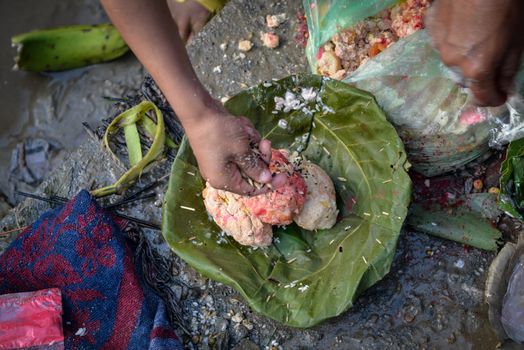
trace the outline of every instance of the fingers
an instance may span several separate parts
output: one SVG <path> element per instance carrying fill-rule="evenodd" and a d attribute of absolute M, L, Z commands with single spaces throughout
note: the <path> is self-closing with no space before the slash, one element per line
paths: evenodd
<path fill-rule="evenodd" d="M 437 50 L 440 50 L 443 43 L 445 42 L 447 25 L 445 23 L 446 18 L 449 6 L 446 0 L 437 0 L 429 9 L 426 16 L 424 20 L 425 24 L 428 29 L 428 32 L 431 37 L 433 45 Z"/>
<path fill-rule="evenodd" d="M 259 133 L 255 128 L 252 123 L 248 118 L 244 117 L 238 117 L 239 122 L 243 129 L 248 135 L 250 139 L 251 143 L 257 144 L 261 141 L 261 137 Z"/>
<path fill-rule="evenodd" d="M 287 179 L 288 179 L 286 174 L 280 173 L 282 174 L 277 174 L 273 176 L 272 183 L 273 188 L 276 189 L 277 189 L 283 186 L 287 183 Z"/>
<path fill-rule="evenodd" d="M 255 181 L 263 184 L 270 183 L 272 179 L 272 176 L 267 164 L 264 161 L 258 154 L 251 150 L 250 152 L 236 157 L 235 161 L 241 171 L 250 178 Z"/>
<path fill-rule="evenodd" d="M 270 163 L 272 152 L 271 145 L 271 141 L 264 139 L 259 142 L 259 146 L 260 156 L 265 163 L 268 164 Z"/>
<path fill-rule="evenodd" d="M 224 179 L 224 183 L 221 184 L 220 188 L 237 194 L 244 195 L 252 196 L 265 193 L 269 191 L 269 188 L 265 186 L 261 188 L 257 188 L 252 185 L 242 176 L 241 172 L 242 170 L 238 168 L 236 164 L 230 163 L 228 166 L 228 177 Z"/>
<path fill-rule="evenodd" d="M 196 19 L 192 18 L 191 21 L 191 27 L 190 34 L 188 38 L 188 42 L 192 40 L 196 34 L 201 31 L 205 24 L 206 24 L 209 17 L 209 12 L 207 12 L 208 16 L 200 16 Z"/>
<path fill-rule="evenodd" d="M 470 79 L 469 87 L 475 98 L 475 104 L 479 106 L 497 106 L 503 104 L 507 97 L 498 89 L 496 84 L 494 68 L 473 63 L 470 65 L 465 67 L 464 75 Z"/>
<path fill-rule="evenodd" d="M 500 68 L 499 74 L 497 78 L 497 86 L 501 93 L 505 95 L 506 99 L 513 91 L 515 87 L 514 84 L 515 78 L 518 72 L 520 62 L 522 55 L 522 48 L 514 48 L 507 56 Z"/>
<path fill-rule="evenodd" d="M 183 40 L 186 44 L 190 33 L 190 29 L 189 22 L 181 20 L 178 20 L 177 23 L 179 34 L 182 40 Z"/>

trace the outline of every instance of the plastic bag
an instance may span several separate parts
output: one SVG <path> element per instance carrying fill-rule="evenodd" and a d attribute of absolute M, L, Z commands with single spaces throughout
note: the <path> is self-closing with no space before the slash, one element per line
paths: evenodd
<path fill-rule="evenodd" d="M 473 100 L 467 90 L 456 84 L 452 73 L 441 61 L 436 51 L 432 47 L 426 31 L 422 30 L 399 41 L 346 77 L 345 81 L 374 94 L 380 106 L 385 110 L 389 120 L 394 124 L 404 142 L 414 169 L 427 176 L 438 175 L 455 169 L 475 159 L 487 151 L 492 128 L 488 120 L 490 116 L 500 116 L 506 111 L 505 107 L 493 108 L 480 108 L 473 105 Z"/>
<path fill-rule="evenodd" d="M 498 144 L 513 138 L 509 131 L 499 132 L 504 127 L 514 130 L 515 121 L 504 123 L 490 120 L 494 117 L 508 116 L 506 107 L 490 108 L 478 108 L 473 105 L 473 100 L 467 90 L 456 83 L 456 74 L 443 64 L 438 53 L 433 49 L 430 39 L 425 30 L 420 30 L 399 40 L 346 76 L 344 81 L 374 94 L 378 103 L 386 113 L 389 121 L 393 123 L 404 142 L 410 160 L 415 170 L 427 176 L 434 176 L 456 169 L 482 155 L 488 150 L 490 137 L 494 140 L 491 144 Z M 373 0 L 367 1 L 303 0 L 310 31 L 310 39 L 307 50 L 308 57 L 312 70 L 317 71 L 317 57 L 322 44 L 339 31 L 364 19 L 375 15 L 387 7 L 399 1 Z"/>
<path fill-rule="evenodd" d="M 507 112 L 503 117 L 498 118 L 494 118 L 491 120 L 492 130 L 492 136 L 490 140 L 490 147 L 499 148 L 502 146 L 507 144 L 512 141 L 520 139 L 524 137 L 524 61 L 523 61 L 516 79 L 516 89 L 514 95 L 506 102 Z"/>
<path fill-rule="evenodd" d="M 61 293 L 59 289 L 53 288 L 44 290 L 0 295 L 0 349 L 20 349 L 24 348 L 53 349 L 64 349 L 64 336 L 62 328 L 62 308 Z"/>

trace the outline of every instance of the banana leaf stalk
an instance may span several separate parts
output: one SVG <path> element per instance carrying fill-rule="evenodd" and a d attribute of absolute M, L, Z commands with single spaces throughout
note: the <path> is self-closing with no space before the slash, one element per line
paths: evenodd
<path fill-rule="evenodd" d="M 91 194 L 96 197 L 101 197 L 116 193 L 121 193 L 135 182 L 151 163 L 160 157 L 163 153 L 166 140 L 163 116 L 159 109 L 150 101 L 143 101 L 137 105 L 123 112 L 112 121 L 106 130 L 103 140 L 104 145 L 115 158 L 117 157 L 112 151 L 109 144 L 109 136 L 121 127 L 124 129 L 126 144 L 128 151 L 131 168 L 127 171 L 112 185 L 95 190 Z M 150 120 L 149 127 L 149 131 L 152 135 L 153 141 L 147 153 L 143 156 L 137 125 L 143 123 L 144 120 Z M 156 124 L 146 115 L 150 111 L 154 111 L 156 118 Z"/>
<path fill-rule="evenodd" d="M 498 245 L 501 241 L 501 232 L 494 227 L 492 222 L 502 213 L 497 209 L 496 196 L 488 193 L 480 193 L 459 198 L 454 204 L 447 207 L 443 207 L 438 204 L 430 205 L 430 206 L 417 203 L 412 204 L 407 222 L 410 227 L 417 231 L 465 244 L 476 248 L 493 251 L 498 250 Z"/>

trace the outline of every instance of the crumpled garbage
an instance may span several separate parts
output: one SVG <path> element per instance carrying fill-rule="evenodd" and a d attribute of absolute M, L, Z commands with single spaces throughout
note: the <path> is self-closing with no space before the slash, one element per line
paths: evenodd
<path fill-rule="evenodd" d="M 517 244 L 509 242 L 504 246 L 495 259 L 490 267 L 486 283 L 485 294 L 485 299 L 489 306 L 488 312 L 490 322 L 498 337 L 502 340 L 510 339 L 518 343 L 524 343 L 524 237 L 521 236 Z"/>
<path fill-rule="evenodd" d="M 44 180 L 51 170 L 50 160 L 53 152 L 60 149 L 61 147 L 58 143 L 38 138 L 34 139 L 27 139 L 23 142 L 18 144 L 12 153 L 10 169 L 12 181 L 21 181 L 32 186 L 36 186 Z"/>

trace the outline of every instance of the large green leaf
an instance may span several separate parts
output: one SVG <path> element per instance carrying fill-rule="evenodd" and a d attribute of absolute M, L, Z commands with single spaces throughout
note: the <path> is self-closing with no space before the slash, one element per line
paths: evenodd
<path fill-rule="evenodd" d="M 501 213 L 497 208 L 496 195 L 488 193 L 477 193 L 467 195 L 457 198 L 454 202 L 450 202 L 448 207 L 440 204 L 433 204 L 429 205 L 425 204 L 415 203 L 411 206 L 410 214 L 407 220 L 408 225 L 418 232 L 422 232 L 446 239 L 469 245 L 476 248 L 494 251 L 498 249 L 501 239 L 502 234 L 493 224 Z"/>
<path fill-rule="evenodd" d="M 511 142 L 508 147 L 505 161 L 501 164 L 501 171 L 500 186 L 501 192 L 499 198 L 499 205 L 501 209 L 513 216 L 521 220 L 524 220 L 524 138 Z"/>
<path fill-rule="evenodd" d="M 263 136 L 270 139 L 274 146 L 302 150 L 309 159 L 323 167 L 330 175 L 336 187 L 340 219 L 332 229 L 315 232 L 306 231 L 294 225 L 274 229 L 274 244 L 267 248 L 257 249 L 241 246 L 229 238 L 219 238 L 221 230 L 208 218 L 200 194 L 204 186 L 188 143 L 184 141 L 174 163 L 163 210 L 163 233 L 170 247 L 182 258 L 204 275 L 234 287 L 242 294 L 254 310 L 290 326 L 307 327 L 339 314 L 350 308 L 357 294 L 380 280 L 389 270 L 400 230 L 405 218 L 410 198 L 411 183 L 404 168 L 406 157 L 402 143 L 371 95 L 340 82 L 308 75 L 289 77 L 279 81 L 269 82 L 247 90 L 229 100 L 225 107 L 232 113 L 249 117 Z M 275 96 L 283 97 L 286 91 L 301 92 L 302 87 L 312 87 L 319 92 L 319 97 L 304 109 L 275 113 Z M 278 126 L 281 119 L 287 122 L 287 130 Z"/>

